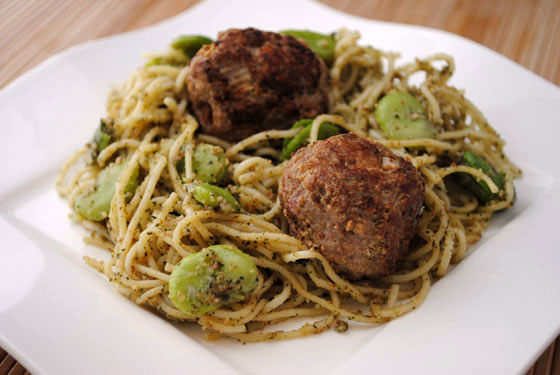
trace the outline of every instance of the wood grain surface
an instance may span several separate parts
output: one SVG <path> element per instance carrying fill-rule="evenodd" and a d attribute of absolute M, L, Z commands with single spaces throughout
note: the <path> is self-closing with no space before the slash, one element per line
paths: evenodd
<path fill-rule="evenodd" d="M 458 34 L 484 45 L 511 59 L 555 84 L 560 86 L 560 0 L 389 0 L 322 0 L 326 5 L 350 14 L 371 19 L 427 26 Z M 0 88 L 54 54 L 76 44 L 104 36 L 140 28 L 163 20 L 189 8 L 198 2 L 197 0 L 96 0 L 0 0 Z M 560 375 L 560 339 L 556 338 L 527 373 L 533 375 Z M 30 374 L 13 357 L 0 348 L 0 375 L 15 375 Z"/>

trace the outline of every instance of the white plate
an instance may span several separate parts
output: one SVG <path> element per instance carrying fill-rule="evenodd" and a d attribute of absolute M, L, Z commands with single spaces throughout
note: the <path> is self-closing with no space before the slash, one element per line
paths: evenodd
<path fill-rule="evenodd" d="M 558 333 L 560 326 L 560 255 L 556 219 L 560 203 L 558 150 L 560 89 L 496 53 L 458 36 L 425 28 L 370 21 L 342 14 L 314 2 L 296 0 L 272 1 L 207 1 L 169 20 L 149 28 L 88 43 L 55 56 L 0 91 L 0 105 L 2 180 L 0 187 L 0 344 L 35 374 L 116 373 L 352 373 L 386 372 L 393 373 L 513 373 L 525 370 Z M 99 118 L 104 115 L 104 101 L 111 83 L 122 82 L 135 67 L 141 64 L 140 54 L 161 49 L 179 33 L 215 34 L 222 29 L 247 26 L 271 30 L 287 28 L 307 28 L 327 32 L 342 27 L 361 30 L 364 42 L 386 50 L 403 51 L 403 61 L 441 51 L 454 55 L 458 68 L 452 84 L 463 89 L 508 142 L 507 153 L 523 168 L 525 175 L 516 183 L 519 200 L 513 209 L 496 216 L 488 232 L 470 256 L 442 280 L 436 283 L 421 309 L 380 327 L 354 327 L 344 335 L 332 332 L 293 341 L 244 345 L 228 340 L 204 342 L 197 327 L 181 328 L 125 299 L 82 261 L 82 254 L 92 251 L 80 240 L 84 232 L 65 217 L 70 210 L 54 191 L 55 174 L 71 152 L 90 138 Z"/>

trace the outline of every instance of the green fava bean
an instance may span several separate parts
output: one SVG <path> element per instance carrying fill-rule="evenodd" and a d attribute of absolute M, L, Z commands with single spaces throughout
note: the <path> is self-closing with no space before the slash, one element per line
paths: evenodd
<path fill-rule="evenodd" d="M 181 35 L 174 40 L 171 45 L 172 48 L 182 50 L 185 55 L 190 58 L 194 57 L 195 55 L 202 46 L 213 43 L 213 40 L 205 36 L 199 35 Z"/>
<path fill-rule="evenodd" d="M 205 183 L 197 184 L 194 189 L 193 196 L 197 201 L 205 206 L 213 208 L 219 206 L 225 211 L 231 211 L 238 212 L 240 209 L 239 204 L 230 192 L 217 186 Z"/>
<path fill-rule="evenodd" d="M 222 245 L 214 245 L 183 258 L 171 273 L 169 284 L 169 297 L 178 309 L 188 314 L 202 314 L 213 311 L 224 305 L 231 303 L 243 301 L 251 292 L 256 287 L 258 274 L 256 266 L 249 256 L 234 246 Z"/>
<path fill-rule="evenodd" d="M 156 56 L 151 58 L 146 62 L 145 66 L 148 67 L 153 66 L 164 65 L 179 66 L 185 63 L 185 62 L 180 61 L 176 61 L 175 59 L 163 56 Z"/>
<path fill-rule="evenodd" d="M 283 148 L 281 155 L 281 160 L 286 160 L 290 158 L 292 154 L 305 145 L 309 138 L 311 131 L 313 120 L 311 119 L 304 119 L 295 123 L 292 128 L 302 127 L 303 128 L 294 138 L 285 138 Z M 318 140 L 324 140 L 332 136 L 340 134 L 340 128 L 327 122 L 320 124 L 318 135 Z"/>
<path fill-rule="evenodd" d="M 504 188 L 505 183 L 503 175 L 499 173 L 496 169 L 485 161 L 482 157 L 475 153 L 468 150 L 462 157 L 461 164 L 474 168 L 479 169 L 485 174 L 491 178 L 492 180 L 500 190 Z M 472 193 L 481 203 L 486 203 L 498 197 L 498 194 L 493 194 L 485 182 L 477 179 L 471 175 L 462 172 L 459 176 L 459 183 Z"/>
<path fill-rule="evenodd" d="M 375 112 L 375 118 L 381 129 L 388 139 L 399 140 L 404 140 L 426 138 L 434 138 L 436 132 L 428 119 L 426 110 L 423 106 L 415 97 L 408 93 L 396 90 L 392 90 L 381 99 L 378 103 Z"/>
<path fill-rule="evenodd" d="M 115 192 L 115 185 L 124 169 L 127 163 L 110 165 L 100 172 L 97 180 L 95 190 L 91 192 L 84 193 L 78 196 L 75 201 L 75 208 L 78 213 L 89 220 L 98 221 L 104 220 L 108 215 L 110 208 L 112 198 Z M 125 193 L 132 193 L 138 185 L 138 168 L 135 169 L 125 189 Z"/>
<path fill-rule="evenodd" d="M 163 65 L 167 64 L 167 60 L 163 57 L 160 56 L 157 56 L 150 58 L 145 64 L 146 67 L 161 65 Z"/>
<path fill-rule="evenodd" d="M 224 180 L 227 171 L 227 167 L 229 163 L 222 148 L 221 147 L 209 144 L 199 144 L 195 149 L 193 156 L 193 169 L 197 179 L 203 182 L 213 184 L 220 184 Z"/>
<path fill-rule="evenodd" d="M 112 138 L 110 134 L 104 121 L 100 119 L 100 123 L 94 134 L 93 141 L 95 145 L 95 153 L 98 154 L 106 148 L 111 142 Z"/>
<path fill-rule="evenodd" d="M 290 35 L 296 38 L 304 40 L 313 52 L 317 54 L 320 58 L 324 60 L 326 64 L 330 66 L 334 62 L 335 52 L 335 47 L 336 43 L 332 35 L 328 35 L 306 30 L 285 30 L 280 32 L 280 34 Z"/>

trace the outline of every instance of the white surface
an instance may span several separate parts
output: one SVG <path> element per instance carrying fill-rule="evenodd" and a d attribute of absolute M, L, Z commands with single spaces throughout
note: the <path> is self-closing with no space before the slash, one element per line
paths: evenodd
<path fill-rule="evenodd" d="M 3 174 L 0 186 L 0 231 L 3 240 L 0 249 L 0 343 L 35 374 L 210 373 L 294 374 L 299 373 L 475 373 L 511 373 L 524 371 L 560 330 L 560 247 L 557 237 L 556 213 L 560 207 L 558 150 L 560 89 L 503 57 L 461 37 L 424 28 L 369 21 L 345 15 L 310 1 L 207 1 L 174 18 L 147 29 L 88 43 L 53 57 L 0 92 L 0 121 L 3 131 L 0 150 Z M 495 217 L 487 234 L 468 258 L 434 286 L 422 308 L 381 327 L 354 326 L 344 335 L 332 332 L 287 342 L 242 345 L 233 341 L 203 342 L 198 327 L 178 327 L 126 300 L 82 261 L 82 256 L 93 251 L 81 242 L 83 231 L 67 219 L 68 207 L 54 190 L 55 175 L 67 156 L 89 139 L 104 110 L 104 102 L 111 83 L 122 82 L 141 61 L 141 53 L 161 49 L 179 33 L 215 34 L 222 29 L 249 26 L 272 30 L 288 28 L 307 28 L 327 32 L 342 27 L 361 30 L 364 43 L 403 53 L 403 61 L 441 51 L 454 55 L 458 68 L 451 84 L 462 88 L 508 142 L 507 152 L 524 170 L 525 176 L 516 183 L 519 200 L 513 209 Z"/>

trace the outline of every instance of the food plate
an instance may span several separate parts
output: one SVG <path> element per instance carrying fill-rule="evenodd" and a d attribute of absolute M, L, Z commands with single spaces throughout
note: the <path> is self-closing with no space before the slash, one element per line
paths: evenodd
<path fill-rule="evenodd" d="M 0 251 L 0 344 L 35 374 L 80 373 L 294 373 L 364 373 L 368 371 L 399 373 L 513 373 L 525 370 L 560 330 L 560 247 L 557 240 L 556 212 L 560 206 L 560 165 L 554 157 L 560 132 L 557 108 L 560 101 L 560 89 L 496 53 L 463 38 L 444 32 L 418 27 L 370 21 L 339 13 L 316 2 L 296 0 L 269 2 L 208 0 L 169 20 L 145 29 L 88 43 L 55 56 L 0 91 L 0 122 L 4 130 L 0 150 L 3 174 L 0 190 L 0 232 L 4 241 Z M 326 32 L 342 27 L 361 30 L 363 42 L 384 50 L 401 51 L 404 61 L 442 51 L 454 55 L 458 70 L 450 83 L 463 89 L 508 143 L 506 151 L 525 173 L 516 183 L 518 200 L 514 208 L 496 216 L 482 239 L 462 262 L 433 288 L 421 309 L 380 327 L 353 325 L 345 335 L 333 332 L 291 341 L 244 345 L 230 340 L 204 342 L 198 327 L 176 325 L 122 297 L 81 259 L 96 251 L 82 243 L 83 230 L 67 218 L 69 207 L 55 192 L 55 177 L 66 157 L 90 138 L 99 117 L 104 115 L 104 100 L 111 84 L 121 82 L 141 63 L 140 54 L 161 49 L 179 33 L 215 34 L 222 29 L 248 26 L 269 30 L 305 28 Z"/>

